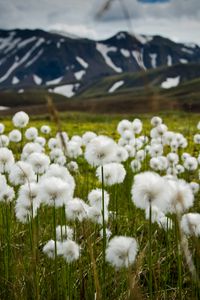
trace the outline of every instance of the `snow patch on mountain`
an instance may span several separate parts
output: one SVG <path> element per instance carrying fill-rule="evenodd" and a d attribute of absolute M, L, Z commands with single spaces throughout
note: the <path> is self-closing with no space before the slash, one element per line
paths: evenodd
<path fill-rule="evenodd" d="M 114 92 L 125 83 L 124 82 L 123 80 L 120 81 L 116 82 L 112 85 L 108 91 L 109 93 L 113 93 Z"/>
<path fill-rule="evenodd" d="M 38 75 L 34 74 L 33 77 L 34 82 L 38 85 L 41 85 L 42 81 L 42 77 L 41 79 Z"/>
<path fill-rule="evenodd" d="M 167 66 L 172 66 L 172 59 L 171 55 L 168 55 L 167 58 Z"/>
<path fill-rule="evenodd" d="M 84 75 L 85 75 L 86 71 L 85 70 L 81 70 L 76 72 L 75 71 L 74 75 L 77 80 L 81 80 Z"/>
<path fill-rule="evenodd" d="M 116 52 L 117 50 L 117 48 L 113 46 L 114 47 L 110 47 L 106 45 L 101 43 L 97 43 L 96 45 L 96 49 L 100 52 L 104 59 L 107 65 L 112 68 L 115 72 L 120 73 L 122 72 L 122 69 L 116 66 L 111 59 L 108 54 L 110 52 Z"/>
<path fill-rule="evenodd" d="M 13 71 L 21 65 L 31 56 L 32 52 L 44 42 L 44 38 L 40 38 L 36 43 L 24 56 L 24 57 L 20 58 L 22 59 L 18 61 L 15 61 L 7 71 L 0 79 L 0 83 L 4 81 L 11 75 Z"/>
<path fill-rule="evenodd" d="M 116 39 L 119 40 L 127 38 L 126 37 L 125 33 L 121 32 L 117 34 Z"/>
<path fill-rule="evenodd" d="M 146 68 L 144 64 L 143 57 L 143 55 L 141 54 L 142 53 L 136 50 L 135 50 L 131 52 L 133 53 L 132 54 L 138 64 L 141 68 L 141 69 L 146 70 Z"/>
<path fill-rule="evenodd" d="M 82 67 L 86 69 L 86 67 L 87 69 L 89 65 L 83 58 L 76 56 L 76 60 L 80 63 Z"/>
<path fill-rule="evenodd" d="M 10 43 L 6 48 L 4 51 L 4 54 L 6 54 L 10 52 L 12 50 L 16 48 L 18 44 L 21 40 L 21 38 L 17 38 L 15 39 L 11 42 Z"/>
<path fill-rule="evenodd" d="M 187 47 L 192 48 L 193 48 L 193 49 L 197 47 L 197 45 L 193 43 L 185 43 L 184 45 Z"/>
<path fill-rule="evenodd" d="M 165 89 L 167 89 L 178 86 L 180 82 L 180 76 L 176 76 L 178 77 L 170 78 L 166 78 L 166 79 L 165 81 L 161 83 L 161 87 Z"/>
<path fill-rule="evenodd" d="M 129 50 L 123 48 L 121 49 L 120 50 L 121 53 L 124 57 L 129 58 L 130 56 L 131 55 Z"/>
<path fill-rule="evenodd" d="M 29 61 L 26 63 L 25 68 L 29 67 L 30 66 L 36 61 L 37 61 L 39 57 L 43 54 L 44 50 L 45 49 L 40 49 L 38 53 Z"/>
<path fill-rule="evenodd" d="M 194 53 L 194 51 L 183 47 L 181 50 L 186 53 L 190 54 L 190 55 Z"/>
<path fill-rule="evenodd" d="M 188 62 L 188 60 L 183 58 L 180 58 L 179 61 L 184 64 L 187 64 Z"/>
<path fill-rule="evenodd" d="M 7 110 L 10 108 L 5 106 L 0 106 L 0 111 Z"/>
<path fill-rule="evenodd" d="M 30 43 L 31 43 L 37 40 L 37 39 L 35 36 L 24 40 L 18 44 L 17 48 L 19 49 L 24 47 Z"/>
<path fill-rule="evenodd" d="M 19 83 L 21 81 L 17 78 L 19 77 L 14 76 L 12 79 L 12 84 L 14 85 Z"/>
<path fill-rule="evenodd" d="M 0 38 L 0 50 L 2 50 L 8 47 L 10 46 L 8 45 L 10 45 L 13 38 L 15 34 L 15 32 L 10 32 L 8 37 L 4 38 Z"/>
<path fill-rule="evenodd" d="M 52 80 L 46 82 L 46 85 L 54 85 L 58 84 L 62 81 L 63 77 L 58 77 L 60 78 L 56 78 Z"/>
<path fill-rule="evenodd" d="M 149 56 L 150 54 L 151 62 L 151 66 L 154 68 L 158 67 L 157 66 L 157 54 L 155 53 L 150 53 Z"/>
<path fill-rule="evenodd" d="M 68 84 L 69 85 L 65 85 L 57 87 L 52 90 L 48 90 L 51 92 L 65 96 L 69 98 L 75 95 L 74 89 L 77 89 L 78 85 Z"/>
<path fill-rule="evenodd" d="M 151 41 L 152 41 L 153 37 L 152 36 L 148 36 L 144 35 L 135 34 L 133 35 L 141 44 L 145 44 Z"/>

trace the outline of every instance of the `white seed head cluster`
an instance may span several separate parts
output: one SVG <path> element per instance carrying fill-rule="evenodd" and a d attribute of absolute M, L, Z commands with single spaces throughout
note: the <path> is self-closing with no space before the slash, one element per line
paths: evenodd
<path fill-rule="evenodd" d="M 134 263 L 138 249 L 138 247 L 137 243 L 135 239 L 131 237 L 119 236 L 115 236 L 109 241 L 108 246 L 106 250 L 106 260 L 114 267 L 118 269 L 123 267 L 127 267 L 126 268 L 130 266 Z"/>

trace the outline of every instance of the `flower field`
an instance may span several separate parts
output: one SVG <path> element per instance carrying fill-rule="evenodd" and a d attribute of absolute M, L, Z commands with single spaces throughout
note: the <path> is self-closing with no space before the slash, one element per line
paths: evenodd
<path fill-rule="evenodd" d="M 200 117 L 195 114 L 184 114 L 153 116 L 90 116 L 82 114 L 63 114 L 53 122 L 48 116 L 32 119 L 22 110 L 12 117 L 0 120 L 0 299 L 37 299 L 84 300 L 179 299 L 200 299 L 200 200 L 199 196 L 200 164 Z"/>

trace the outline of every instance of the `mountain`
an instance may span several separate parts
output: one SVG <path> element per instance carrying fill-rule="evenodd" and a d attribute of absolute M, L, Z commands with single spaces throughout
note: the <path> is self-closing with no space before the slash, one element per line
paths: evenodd
<path fill-rule="evenodd" d="M 177 43 L 165 38 L 158 36 L 132 35 L 126 32 L 120 32 L 114 36 L 106 40 L 100 41 L 95 41 L 76 37 L 56 32 L 47 32 L 40 30 L 17 30 L 0 30 L 0 91 L 15 91 L 22 93 L 31 90 L 37 90 L 53 92 L 70 97 L 74 95 L 79 95 L 98 82 L 102 82 L 103 78 L 110 76 L 119 76 L 125 74 L 134 74 L 147 73 L 159 69 L 158 73 L 152 73 L 155 81 L 159 85 L 166 81 L 170 78 L 179 77 L 178 84 L 186 80 L 200 77 L 199 68 L 200 60 L 200 48 L 198 45 Z M 176 64 L 176 73 L 172 67 Z M 160 76 L 158 81 L 157 75 Z"/>

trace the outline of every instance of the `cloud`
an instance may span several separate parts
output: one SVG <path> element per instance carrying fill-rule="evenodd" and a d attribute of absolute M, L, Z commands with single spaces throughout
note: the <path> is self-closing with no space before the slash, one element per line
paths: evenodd
<path fill-rule="evenodd" d="M 182 40 L 186 40 L 200 42 L 199 31 L 200 33 L 200 0 L 170 0 L 169 2 L 157 3 L 142 3 L 137 0 L 112 0 L 110 7 L 99 19 L 94 17 L 108 0 L 42 0 L 38 1 L 32 0 L 0 0 L 0 28 L 10 29 L 18 27 L 21 28 L 42 28 L 47 30 L 52 29 L 61 30 L 65 30 L 74 34 L 97 39 L 107 37 L 115 33 L 120 30 L 133 30 L 137 33 L 159 34 L 170 37 Z M 132 26 L 127 26 L 127 20 L 124 18 L 128 11 L 130 17 Z"/>
<path fill-rule="evenodd" d="M 169 2 L 157 3 L 151 4 L 153 3 L 141 3 L 136 0 L 124 0 L 120 1 L 114 0 L 111 4 L 110 9 L 106 11 L 104 15 L 102 16 L 102 20 L 107 20 L 120 19 L 124 18 L 124 15 L 122 7 L 123 3 L 130 16 L 131 17 L 136 19 L 149 17 L 166 19 L 170 18 L 187 17 L 192 17 L 196 19 L 200 20 L 200 0 L 172 0 Z"/>

